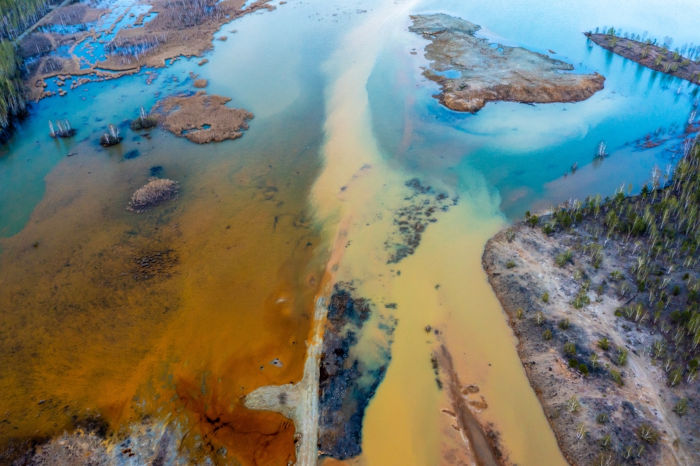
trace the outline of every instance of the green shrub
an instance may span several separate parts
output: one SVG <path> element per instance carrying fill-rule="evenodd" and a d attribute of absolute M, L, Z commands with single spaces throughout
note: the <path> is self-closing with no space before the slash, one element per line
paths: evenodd
<path fill-rule="evenodd" d="M 659 434 L 650 424 L 644 423 L 637 428 L 637 436 L 643 441 L 649 444 L 655 444 L 658 440 Z"/>
<path fill-rule="evenodd" d="M 673 410 L 678 416 L 682 416 L 686 414 L 687 412 L 688 403 L 688 399 L 686 398 L 681 398 L 675 405 L 673 409 Z"/>
<path fill-rule="evenodd" d="M 549 296 L 548 292 L 545 292 L 542 296 L 542 300 L 544 303 L 548 303 L 549 301 Z"/>
<path fill-rule="evenodd" d="M 573 263 L 573 254 L 571 250 L 568 250 L 564 252 L 557 255 L 555 259 L 555 263 L 560 267 L 564 267 L 565 265 L 569 263 Z"/>
<path fill-rule="evenodd" d="M 597 341 L 597 346 L 604 351 L 608 351 L 610 347 L 610 343 L 608 338 L 607 337 L 603 337 Z"/>
<path fill-rule="evenodd" d="M 563 349 L 564 353 L 568 356 L 574 356 L 576 353 L 576 347 L 574 343 L 572 342 L 566 342 L 564 345 Z"/>
<path fill-rule="evenodd" d="M 563 319 L 558 322 L 558 327 L 563 330 L 567 330 L 570 326 L 570 322 L 569 319 Z"/>
<path fill-rule="evenodd" d="M 618 371 L 614 369 L 610 369 L 609 371 L 611 377 L 615 383 L 619 386 L 623 386 L 624 382 L 622 378 L 622 374 Z"/>

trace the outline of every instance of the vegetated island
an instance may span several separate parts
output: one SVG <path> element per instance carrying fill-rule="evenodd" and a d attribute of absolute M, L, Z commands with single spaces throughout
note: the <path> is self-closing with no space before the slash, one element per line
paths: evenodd
<path fill-rule="evenodd" d="M 565 456 L 573 464 L 700 464 L 697 372 L 700 350 L 700 144 L 695 144 L 679 163 L 668 185 L 645 186 L 639 195 L 627 197 L 620 191 L 612 199 L 591 198 L 561 207 L 542 217 L 526 214 L 526 220 L 499 233 L 487 243 L 482 263 L 519 341 L 518 351 L 531 383 L 540 400 Z"/>
<path fill-rule="evenodd" d="M 586 37 L 598 45 L 614 53 L 631 60 L 653 70 L 659 71 L 700 85 L 700 63 L 683 56 L 679 53 L 657 45 L 648 40 L 644 42 L 617 36 L 613 28 L 604 33 L 585 32 Z"/>
<path fill-rule="evenodd" d="M 158 102 L 151 113 L 165 129 L 177 136 L 184 137 L 193 142 L 200 144 L 236 139 L 242 136 L 242 131 L 248 129 L 247 122 L 255 116 L 247 110 L 230 108 L 225 105 L 232 99 L 223 96 L 206 94 L 203 90 L 193 94 L 170 96 Z"/>
<path fill-rule="evenodd" d="M 575 102 L 585 100 L 604 87 L 605 78 L 599 74 L 583 74 L 563 73 L 574 69 L 572 65 L 523 48 L 492 44 L 486 39 L 474 36 L 481 27 L 465 20 L 444 14 L 411 15 L 412 24 L 408 29 L 431 41 L 425 48 L 425 56 L 430 62 L 430 68 L 424 71 L 424 75 L 441 86 L 441 93 L 436 96 L 442 104 L 453 110 L 473 113 L 479 111 L 488 101 L 508 101 L 531 103 Z M 444 73 L 455 73 L 454 77 Z"/>

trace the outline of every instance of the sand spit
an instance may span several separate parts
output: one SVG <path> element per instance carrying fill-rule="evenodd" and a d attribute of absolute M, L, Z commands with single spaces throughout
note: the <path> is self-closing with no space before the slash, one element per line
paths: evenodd
<path fill-rule="evenodd" d="M 24 37 L 20 43 L 21 53 L 27 64 L 27 85 L 30 99 L 37 100 L 53 95 L 54 91 L 46 91 L 47 79 L 57 77 L 60 91 L 66 80 L 70 80 L 70 90 L 88 82 L 114 79 L 139 72 L 143 67 L 164 67 L 168 60 L 182 56 L 199 56 L 211 48 L 215 32 L 224 24 L 238 17 L 263 9 L 274 10 L 267 0 L 259 0 L 242 10 L 245 0 L 137 0 L 112 23 L 108 29 L 99 31 L 88 27 L 107 15 L 110 10 L 94 8 L 89 4 L 70 5 L 60 8 L 37 25 L 39 30 Z M 114 31 L 117 24 L 129 15 L 135 5 L 149 5 L 151 9 L 137 18 L 133 25 Z M 104 47 L 104 57 L 93 53 L 97 47 Z M 59 47 L 67 52 L 58 55 L 54 53 Z M 152 20 L 145 22 L 145 16 L 155 14 Z"/>
<path fill-rule="evenodd" d="M 698 343 L 700 336 L 697 313 L 700 278 L 696 251 L 700 148 L 690 149 L 678 166 L 670 184 L 662 189 L 644 187 L 640 196 L 626 197 L 620 192 L 612 199 L 589 198 L 584 202 L 558 208 L 544 217 L 527 216 L 527 220 L 499 233 L 487 243 L 482 263 L 519 341 L 518 350 L 523 365 L 557 437 L 561 449 L 572 464 L 700 464 L 698 441 L 697 391 Z"/>
<path fill-rule="evenodd" d="M 225 106 L 232 99 L 216 95 L 208 95 L 203 90 L 191 95 L 179 95 L 168 97 L 158 102 L 151 113 L 157 117 L 163 127 L 176 136 L 184 137 L 193 142 L 200 144 L 236 139 L 242 136 L 242 130 L 248 130 L 247 122 L 254 117 L 252 113 L 242 109 L 233 109 Z"/>
<path fill-rule="evenodd" d="M 593 33 L 584 33 L 588 39 L 607 50 L 633 61 L 653 70 L 668 74 L 691 82 L 695 84 L 700 84 L 700 62 L 691 60 L 675 52 L 648 42 L 642 42 L 617 36 L 613 34 Z"/>
<path fill-rule="evenodd" d="M 453 414 L 459 431 L 466 440 L 476 463 L 481 466 L 495 466 L 503 464 L 509 464 L 504 456 L 498 443 L 498 434 L 492 431 L 488 432 L 482 426 L 472 412 L 465 399 L 465 392 L 473 391 L 473 387 L 463 387 L 458 374 L 454 367 L 452 356 L 444 343 L 441 343 L 438 350 L 434 352 L 434 357 L 447 380 L 445 388 L 448 393 L 452 409 L 451 414 Z"/>
<path fill-rule="evenodd" d="M 528 103 L 575 102 L 585 100 L 603 88 L 605 78 L 597 73 L 588 75 L 565 73 L 574 69 L 572 65 L 520 47 L 512 47 L 491 43 L 475 35 L 481 27 L 468 21 L 444 14 L 411 15 L 413 23 L 408 29 L 431 41 L 425 48 L 425 56 L 430 62 L 430 68 L 423 71 L 426 77 L 440 84 L 442 90 L 438 97 L 442 104 L 453 110 L 473 113 L 479 111 L 488 101 L 510 101 Z M 444 74 L 455 73 L 455 77 Z"/>

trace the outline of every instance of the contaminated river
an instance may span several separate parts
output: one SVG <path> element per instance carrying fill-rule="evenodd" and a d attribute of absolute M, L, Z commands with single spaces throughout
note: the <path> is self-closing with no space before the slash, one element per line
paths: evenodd
<path fill-rule="evenodd" d="M 485 240 L 525 212 L 591 193 L 612 194 L 621 184 L 638 190 L 656 168 L 664 171 L 676 161 L 673 140 L 697 102 L 698 87 L 653 73 L 587 43 L 581 32 L 605 26 L 658 37 L 673 33 L 677 47 L 693 39 L 699 8 L 696 1 L 632 1 L 613 6 L 603 0 L 581 0 L 558 5 L 542 0 L 478 2 L 468 1 L 388 0 L 355 2 L 290 0 L 273 11 L 251 14 L 222 27 L 206 66 L 197 67 L 198 58 L 182 59 L 161 70 L 150 85 L 145 73 L 83 87 L 38 103 L 0 154 L 0 449 L 7 452 L 99 419 L 117 434 L 148 418 L 175 425 L 184 433 L 179 454 L 192 459 L 210 458 L 221 464 L 285 464 L 294 458 L 294 424 L 276 412 L 248 410 L 240 400 L 258 387 L 301 381 L 317 300 L 327 299 L 334 283 L 351 283 L 355 294 L 373 302 L 370 329 L 390 325 L 391 333 L 366 331 L 359 336 L 358 351 L 387 371 L 365 410 L 360 453 L 350 464 L 401 465 L 468 464 L 469 454 L 430 358 L 444 344 L 463 386 L 474 386 L 467 396 L 475 416 L 495 433 L 508 461 L 522 465 L 566 464 L 515 350 L 516 341 L 480 264 Z M 570 62 L 580 71 L 597 71 L 606 77 L 605 89 L 582 103 L 528 106 L 514 103 L 490 103 L 475 116 L 448 111 L 433 96 L 438 88 L 422 77 L 424 39 L 408 31 L 411 13 L 445 12 L 482 25 L 481 35 L 508 45 L 520 45 Z M 206 92 L 232 97 L 231 104 L 256 114 L 240 140 L 201 146 L 156 129 L 147 137 L 123 127 L 123 144 L 106 150 L 96 143 L 106 124 L 136 117 L 139 105 L 149 109 L 160 96 L 192 89 L 191 71 L 210 81 Z M 131 194 L 153 175 L 180 181 L 179 199 L 140 215 L 125 210 Z M 434 207 L 427 227 L 401 260 L 389 260 L 404 236 L 398 226 L 406 212 L 425 212 L 424 205 Z M 50 140 L 45 122 L 68 117 L 79 134 L 70 140 Z M 658 131 L 668 143 L 640 151 L 633 142 Z M 600 165 L 591 161 L 601 139 L 612 154 Z M 575 175 L 563 176 L 575 162 L 580 166 Z M 390 342 L 390 357 L 376 350 Z"/>

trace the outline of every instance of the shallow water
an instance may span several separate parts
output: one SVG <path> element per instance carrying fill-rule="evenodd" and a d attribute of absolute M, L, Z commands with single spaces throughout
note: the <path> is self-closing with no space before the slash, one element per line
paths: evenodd
<path fill-rule="evenodd" d="M 278 414 L 246 411 L 239 398 L 259 386 L 300 380 L 307 338 L 323 270 L 332 270 L 334 280 L 353 281 L 358 293 L 376 303 L 376 319 L 392 317 L 398 320 L 388 372 L 366 413 L 361 461 L 367 464 L 450 464 L 447 453 L 461 444 L 443 412 L 449 403 L 436 384 L 429 357 L 439 343 L 448 345 L 463 384 L 477 384 L 488 406 L 476 415 L 495 427 L 511 460 L 520 464 L 561 464 L 563 459 L 515 352 L 515 340 L 480 266 L 483 244 L 505 223 L 526 211 L 592 193 L 610 194 L 622 184 L 638 190 L 656 166 L 663 171 L 676 160 L 677 135 L 697 99 L 697 87 L 653 73 L 587 43 L 580 31 L 606 25 L 661 37 L 673 32 L 676 45 L 693 40 L 693 18 L 700 16 L 697 2 L 618 2 L 614 9 L 601 0 L 556 5 L 540 0 L 485 5 L 481 2 L 294 2 L 242 18 L 222 27 L 205 67 L 185 58 L 162 70 L 150 86 L 145 73 L 81 87 L 65 96 L 42 100 L 0 154 L 0 403 L 0 446 L 10 441 L 56 434 L 88 415 L 101 414 L 116 430 L 145 415 L 171 418 L 195 432 L 185 447 L 193 455 L 219 455 L 218 459 L 281 464 L 293 454 L 292 427 Z M 437 88 L 421 76 L 423 39 L 407 31 L 408 14 L 435 11 L 451 13 L 481 25 L 485 36 L 504 44 L 525 46 L 575 64 L 578 70 L 606 75 L 606 89 L 582 103 L 532 106 L 492 102 L 475 116 L 447 111 L 431 96 Z M 136 117 L 139 105 L 149 109 L 160 95 L 191 89 L 190 70 L 209 80 L 208 92 L 232 97 L 231 105 L 251 110 L 256 116 L 242 139 L 203 147 L 155 130 L 148 139 L 121 126 L 125 141 L 106 151 L 96 143 L 106 125 Z M 406 181 L 415 177 L 460 200 L 429 225 L 415 253 L 397 264 L 387 264 L 386 239 L 394 232 L 393 213 L 405 205 Z M 157 169 L 183 186 L 178 200 L 140 216 L 125 210 L 129 196 Z M 139 259 L 172 250 L 176 260 L 156 276 L 144 276 L 135 265 Z M 68 117 L 79 134 L 70 140 L 50 140 L 46 120 Z M 662 127 L 675 138 L 654 150 L 637 150 L 631 143 Z M 377 335 L 363 335 L 359 350 L 374 358 Z M 600 140 L 606 141 L 611 156 L 598 165 L 591 161 Z M 425 332 L 426 324 L 441 331 L 440 337 Z M 579 171 L 563 177 L 575 161 Z M 124 157 L 138 148 L 139 157 Z"/>

